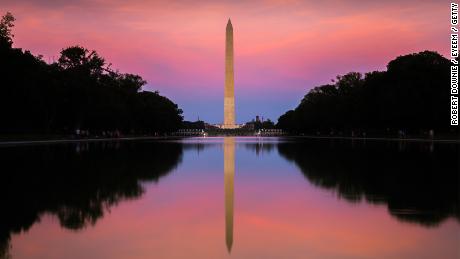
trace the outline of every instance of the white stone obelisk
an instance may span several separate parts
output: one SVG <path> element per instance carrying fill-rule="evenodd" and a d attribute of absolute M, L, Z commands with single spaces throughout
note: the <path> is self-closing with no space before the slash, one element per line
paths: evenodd
<path fill-rule="evenodd" d="M 224 101 L 224 123 L 223 128 L 230 129 L 235 128 L 235 111 L 234 88 L 234 64 L 233 41 L 233 27 L 229 18 L 226 28 L 226 39 L 225 62 L 225 78 Z"/>

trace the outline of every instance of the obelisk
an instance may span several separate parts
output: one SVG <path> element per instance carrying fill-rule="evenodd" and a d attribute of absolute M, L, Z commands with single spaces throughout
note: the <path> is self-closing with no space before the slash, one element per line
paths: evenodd
<path fill-rule="evenodd" d="M 235 128 L 235 112 L 234 89 L 234 64 L 233 41 L 233 27 L 229 18 L 226 28 L 226 39 L 225 62 L 225 78 L 224 101 L 224 123 L 223 128 L 230 129 Z"/>

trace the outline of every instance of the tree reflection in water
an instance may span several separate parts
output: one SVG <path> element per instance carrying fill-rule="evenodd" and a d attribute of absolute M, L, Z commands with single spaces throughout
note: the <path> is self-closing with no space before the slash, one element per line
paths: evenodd
<path fill-rule="evenodd" d="M 272 155 L 277 151 L 284 158 L 295 163 L 309 182 L 321 188 L 333 190 L 340 198 L 352 203 L 362 201 L 386 205 L 390 214 L 402 221 L 416 223 L 426 227 L 436 226 L 449 217 L 460 221 L 459 204 L 459 144 L 419 142 L 327 140 L 285 139 L 245 138 L 223 143 L 222 139 L 157 142 L 107 142 L 11 147 L 0 147 L 0 196 L 2 207 L 0 218 L 0 258 L 8 257 L 11 234 L 27 230 L 45 214 L 55 215 L 63 227 L 72 230 L 79 230 L 96 223 L 112 207 L 123 200 L 139 198 L 143 193 L 142 181 L 157 181 L 181 162 L 183 152 L 192 151 L 199 153 L 208 147 L 224 145 L 224 161 L 231 165 L 240 148 L 250 150 L 259 156 Z M 226 240 L 229 251 L 233 241 L 233 191 L 226 193 Z M 234 168 L 228 171 L 226 185 L 232 187 Z"/>
<path fill-rule="evenodd" d="M 386 204 L 391 215 L 402 221 L 418 223 L 424 226 L 436 226 L 449 217 L 453 217 L 460 221 L 459 192 L 459 156 L 460 144 L 423 142 L 371 141 L 331 140 L 312 140 L 297 142 L 286 142 L 278 144 L 278 152 L 286 159 L 295 163 L 301 170 L 308 181 L 319 187 L 334 190 L 339 197 L 351 202 L 357 202 L 364 200 L 371 203 Z"/>
<path fill-rule="evenodd" d="M 62 226 L 68 229 L 77 230 L 96 223 L 110 207 L 114 206 L 122 200 L 139 198 L 144 192 L 141 181 L 157 181 L 173 169 L 180 163 L 182 156 L 182 145 L 177 142 L 164 143 L 160 142 L 103 142 L 99 143 L 85 143 L 12 147 L 0 147 L 1 170 L 0 179 L 0 197 L 3 211 L 0 215 L 0 258 L 9 257 L 9 241 L 12 233 L 26 231 L 46 213 L 56 216 Z"/>

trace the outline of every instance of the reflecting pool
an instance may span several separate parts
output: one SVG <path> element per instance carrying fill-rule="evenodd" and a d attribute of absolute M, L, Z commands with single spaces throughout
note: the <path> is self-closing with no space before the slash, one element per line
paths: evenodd
<path fill-rule="evenodd" d="M 460 258 L 460 144 L 450 143 L 282 138 L 218 137 L 212 138 L 198 138 L 108 142 L 86 142 L 45 145 L 0 146 L 0 199 L 2 206 L 0 217 L 0 258 L 271 258 Z"/>

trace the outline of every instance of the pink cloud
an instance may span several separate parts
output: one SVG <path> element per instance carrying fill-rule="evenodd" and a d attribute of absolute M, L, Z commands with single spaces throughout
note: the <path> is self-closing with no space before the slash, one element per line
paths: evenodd
<path fill-rule="evenodd" d="M 218 95 L 222 92 L 224 64 L 224 30 L 227 19 L 231 17 L 234 26 L 236 78 L 237 92 L 248 95 L 255 92 L 271 92 L 275 97 L 279 89 L 300 97 L 313 86 L 326 83 L 337 75 L 355 70 L 366 71 L 385 68 L 386 63 L 397 56 L 429 49 L 447 56 L 449 47 L 444 38 L 449 32 L 448 2 L 430 1 L 388 1 L 384 2 L 354 1 L 287 1 L 268 0 L 246 1 L 129 1 L 51 1 L 37 0 L 19 1 L 5 0 L 2 4 L 2 10 L 9 10 L 17 17 L 15 45 L 44 55 L 46 61 L 56 59 L 62 47 L 77 44 L 96 50 L 117 68 L 124 72 L 138 73 L 149 81 L 148 89 L 157 89 L 175 99 L 186 102 L 188 97 L 183 94 L 189 91 L 206 91 L 204 98 Z M 210 111 L 221 107 L 209 107 Z M 194 108 L 186 105 L 185 110 Z"/>

